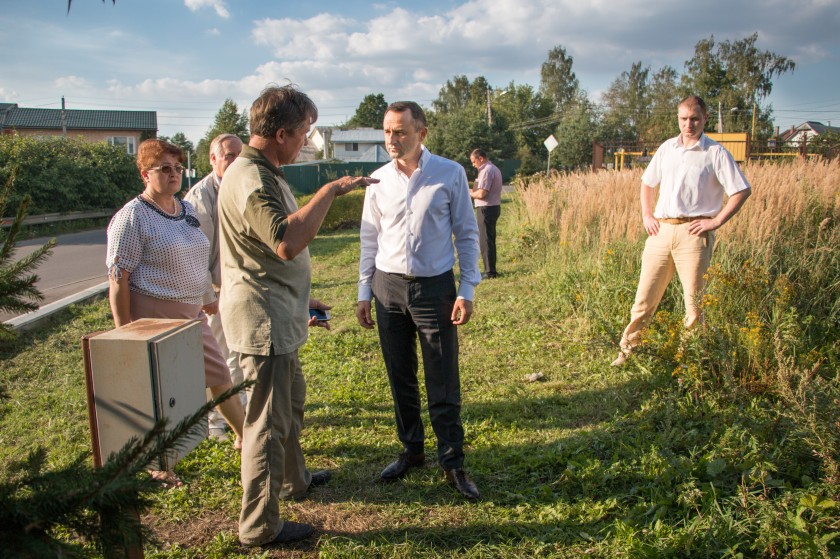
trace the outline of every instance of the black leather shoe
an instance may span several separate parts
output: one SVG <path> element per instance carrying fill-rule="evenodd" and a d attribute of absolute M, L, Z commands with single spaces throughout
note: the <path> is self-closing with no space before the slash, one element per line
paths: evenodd
<path fill-rule="evenodd" d="M 398 459 L 391 463 L 381 472 L 380 477 L 382 481 L 394 481 L 404 476 L 411 467 L 416 467 L 422 465 L 425 460 L 425 453 L 415 454 L 404 452 L 398 455 Z"/>
<path fill-rule="evenodd" d="M 476 500 L 480 498 L 480 494 L 475 483 L 463 469 L 457 468 L 458 469 L 445 470 L 444 473 L 446 481 L 458 491 L 462 495 L 467 499 Z"/>
<path fill-rule="evenodd" d="M 310 487 L 314 487 L 324 485 L 328 483 L 332 476 L 332 472 L 329 470 L 322 470 L 311 473 L 311 478 Z"/>
<path fill-rule="evenodd" d="M 261 547 L 264 547 L 289 543 L 307 538 L 313 533 L 312 525 L 290 521 L 285 521 L 281 530 L 275 538 Z"/>

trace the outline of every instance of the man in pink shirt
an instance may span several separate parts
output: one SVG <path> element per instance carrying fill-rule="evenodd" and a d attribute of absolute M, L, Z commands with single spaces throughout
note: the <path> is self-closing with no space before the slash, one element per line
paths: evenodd
<path fill-rule="evenodd" d="M 502 175 L 498 167 L 488 160 L 486 152 L 481 149 L 474 149 L 470 155 L 471 164 L 478 170 L 478 176 L 470 193 L 476 209 L 476 217 L 479 229 L 479 239 L 484 271 L 482 278 L 497 278 L 496 261 L 496 224 L 500 216 L 500 210 L 502 187 Z"/>

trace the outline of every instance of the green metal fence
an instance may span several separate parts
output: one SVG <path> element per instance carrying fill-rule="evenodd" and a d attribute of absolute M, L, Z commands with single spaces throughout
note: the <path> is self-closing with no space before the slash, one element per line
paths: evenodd
<path fill-rule="evenodd" d="M 367 176 L 385 164 L 381 162 L 357 162 L 353 163 L 303 163 L 282 166 L 282 169 L 288 182 L 292 187 L 296 194 L 309 194 L 313 193 L 324 184 L 344 176 Z"/>
<path fill-rule="evenodd" d="M 328 182 L 347 175 L 353 176 L 368 175 L 387 163 L 379 162 L 326 163 L 321 162 L 309 162 L 282 166 L 286 179 L 296 194 L 311 194 Z M 503 160 L 496 163 L 501 171 L 505 182 L 509 181 L 521 164 L 520 160 Z"/>

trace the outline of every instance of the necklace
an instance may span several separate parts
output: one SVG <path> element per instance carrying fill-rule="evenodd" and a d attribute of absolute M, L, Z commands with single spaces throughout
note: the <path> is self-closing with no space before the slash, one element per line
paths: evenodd
<path fill-rule="evenodd" d="M 165 210 L 152 199 L 153 198 L 144 192 L 143 195 L 145 199 L 161 212 L 166 215 L 172 217 L 177 217 L 180 213 L 180 209 L 177 202 L 177 199 L 173 198 L 175 211 L 173 212 L 169 212 Z"/>

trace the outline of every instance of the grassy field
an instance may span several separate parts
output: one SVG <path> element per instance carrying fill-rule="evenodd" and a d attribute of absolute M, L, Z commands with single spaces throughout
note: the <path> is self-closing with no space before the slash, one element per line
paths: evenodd
<path fill-rule="evenodd" d="M 314 524 L 317 536 L 297 545 L 260 552 L 239 547 L 236 529 L 240 497 L 237 456 L 230 443 L 205 442 L 176 467 L 187 486 L 155 494 L 144 521 L 157 538 L 146 547 L 146 558 L 244 557 L 322 558 L 741 557 L 835 557 L 838 553 L 838 396 L 840 256 L 840 170 L 836 164 L 746 168 L 756 192 L 742 213 L 720 232 L 710 289 L 704 297 L 707 323 L 689 337 L 679 330 L 681 294 L 671 287 L 642 349 L 623 370 L 609 367 L 634 294 L 642 243 L 637 197 L 640 171 L 575 175 L 520 186 L 504 200 L 499 238 L 500 278 L 479 285 L 474 320 L 461 330 L 461 372 L 467 465 L 484 495 L 479 503 L 467 503 L 445 484 L 434 463 L 391 485 L 377 483 L 378 473 L 398 452 L 390 394 L 375 332 L 361 331 L 354 318 L 359 231 L 344 230 L 319 236 L 313 244 L 313 295 L 333 305 L 332 332 L 315 330 L 301 353 L 308 382 L 307 413 L 303 444 L 311 469 L 332 468 L 333 481 L 312 491 L 308 500 L 281 504 L 284 517 Z M 111 327 L 105 301 L 69 310 L 59 324 L 24 338 L 3 356 L 0 380 L 11 396 L 0 412 L 0 462 L 5 464 L 39 445 L 48 448 L 48 467 L 58 469 L 89 448 L 79 338 L 83 333 Z M 539 372 L 543 380 L 529 383 L 524 377 Z M 434 456 L 434 440 L 427 441 L 427 455 Z"/>

